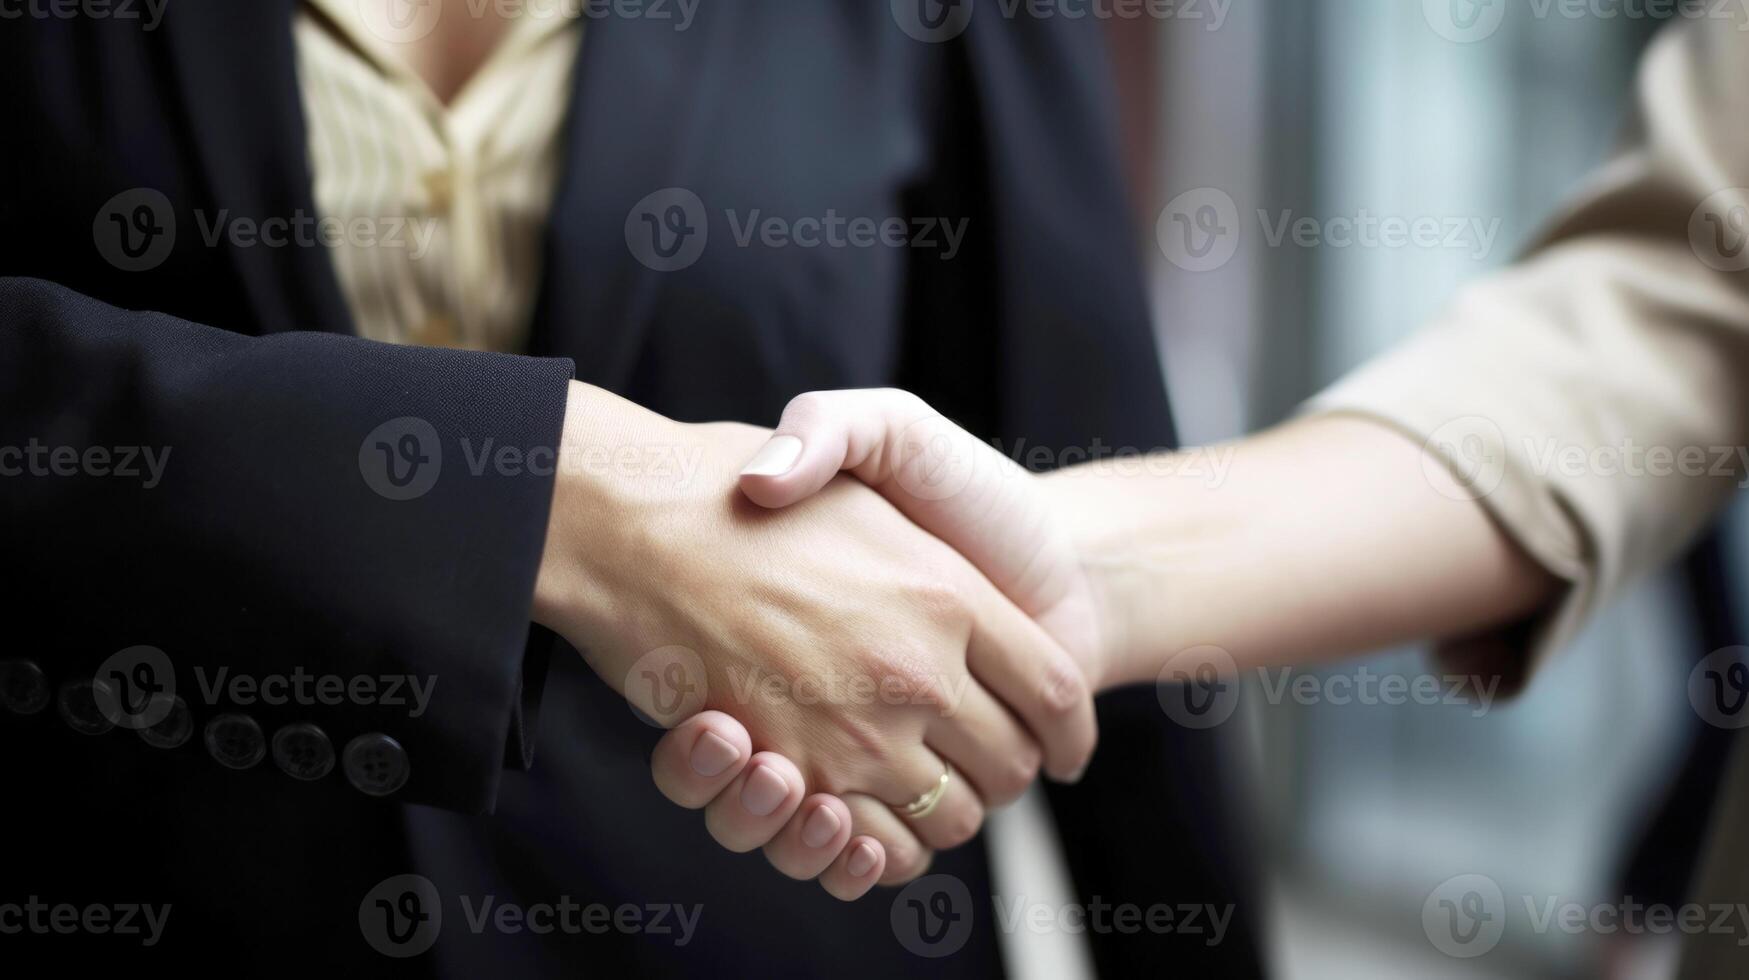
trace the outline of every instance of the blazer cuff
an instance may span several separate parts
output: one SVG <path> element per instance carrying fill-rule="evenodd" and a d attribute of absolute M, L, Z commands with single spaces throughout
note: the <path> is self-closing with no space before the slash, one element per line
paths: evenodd
<path fill-rule="evenodd" d="M 1604 595 L 1609 595 L 1616 579 L 1597 557 L 1579 523 L 1547 484 L 1538 479 L 1518 433 L 1507 435 L 1512 423 L 1502 423 L 1497 411 L 1489 418 L 1428 397 L 1432 377 L 1398 363 L 1394 369 L 1381 363 L 1350 376 L 1300 407 L 1300 416 L 1340 415 L 1364 418 L 1396 430 L 1427 448 L 1426 465 L 1444 466 L 1456 480 L 1464 495 L 1482 506 L 1500 529 L 1537 563 L 1568 586 L 1557 599 L 1533 615 L 1471 637 L 1438 639 L 1431 652 L 1442 671 L 1497 678 L 1502 695 L 1518 693 L 1547 658 L 1572 640 Z"/>

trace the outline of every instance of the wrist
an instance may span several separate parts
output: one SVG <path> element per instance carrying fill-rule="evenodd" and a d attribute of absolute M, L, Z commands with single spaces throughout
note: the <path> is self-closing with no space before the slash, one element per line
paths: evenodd
<path fill-rule="evenodd" d="M 1199 578 L 1208 575 L 1218 562 L 1231 560 L 1235 547 L 1231 534 L 1236 523 L 1223 511 L 1226 501 L 1184 454 L 1164 453 L 1126 461 L 1079 466 L 1054 472 L 1042 479 L 1054 513 L 1062 516 L 1086 576 L 1100 624 L 1104 669 L 1099 689 L 1154 682 L 1161 667 L 1178 651 L 1201 644 L 1216 642 L 1223 598 L 1198 587 Z"/>
<path fill-rule="evenodd" d="M 532 609 L 532 620 L 565 636 L 576 645 L 598 633 L 606 614 L 606 588 L 597 573 L 597 559 L 614 551 L 616 539 L 628 530 L 633 517 L 624 504 L 637 495 L 630 484 L 638 474 L 613 464 L 623 446 L 646 440 L 657 423 L 669 424 L 667 420 L 602 389 L 574 381 L 569 386 L 561 437 L 557 449 L 553 491 L 546 538 L 536 578 Z"/>

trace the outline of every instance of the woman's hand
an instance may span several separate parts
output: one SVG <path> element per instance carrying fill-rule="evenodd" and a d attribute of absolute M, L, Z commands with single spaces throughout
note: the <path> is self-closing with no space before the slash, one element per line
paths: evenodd
<path fill-rule="evenodd" d="M 736 492 L 737 472 L 768 435 L 764 430 L 731 424 L 681 425 L 579 384 L 567 416 L 548 544 L 536 586 L 535 619 L 564 635 L 599 674 L 641 711 L 669 727 L 715 709 L 746 726 L 746 746 L 724 737 L 740 770 L 708 805 L 707 819 L 717 839 L 736 851 L 804 837 L 815 806 L 800 806 L 805 787 L 841 797 L 854 831 L 879 840 L 886 859 L 881 881 L 903 881 L 923 872 L 933 848 L 956 846 L 976 834 L 987 803 L 1007 802 L 1025 789 L 1040 765 L 1062 779 L 1083 768 L 1096 739 L 1089 689 L 1075 661 L 955 550 L 922 530 L 855 480 L 839 479 L 805 503 L 775 514 L 750 504 Z M 932 789 L 950 763 L 957 773 L 934 812 L 911 820 L 896 810 Z M 847 872 L 866 857 L 853 846 L 839 855 Z"/>
<path fill-rule="evenodd" d="M 917 523 L 961 551 L 1087 666 L 1092 688 L 1157 681 L 1218 647 L 1220 670 L 1303 664 L 1427 637 L 1474 636 L 1544 608 L 1561 585 L 1506 534 L 1442 459 L 1389 425 L 1358 417 L 1311 417 L 1233 443 L 1190 453 L 1160 453 L 1070 467 L 1036 478 L 902 391 L 869 390 L 812 393 L 798 397 L 741 481 L 746 496 L 771 508 L 792 505 L 846 469 L 875 487 Z"/>
<path fill-rule="evenodd" d="M 771 438 L 741 474 L 740 486 L 748 498 L 768 508 L 788 508 L 828 486 L 842 470 L 877 490 L 917 524 L 960 552 L 1075 657 L 1090 688 L 1098 690 L 1107 678 L 1114 642 L 1112 623 L 1071 538 L 1066 509 L 1054 504 L 1045 482 L 950 421 L 913 394 L 893 389 L 810 392 L 792 400 Z"/>

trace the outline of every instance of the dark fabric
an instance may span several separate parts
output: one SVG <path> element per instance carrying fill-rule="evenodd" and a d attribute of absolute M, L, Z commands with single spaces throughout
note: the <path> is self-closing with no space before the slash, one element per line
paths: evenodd
<path fill-rule="evenodd" d="M 62 681 L 125 645 L 152 642 L 187 663 L 437 675 L 433 710 L 419 719 L 252 709 L 268 732 L 287 720 L 314 720 L 341 741 L 358 731 L 383 731 L 407 745 L 413 780 L 388 802 L 363 797 L 339 776 L 298 784 L 267 762 L 244 774 L 218 768 L 195 738 L 178 750 L 155 750 L 127 731 L 80 737 L 49 711 L 7 724 L 9 853 L 0 899 L 173 903 L 159 959 L 214 972 L 362 975 L 997 975 L 1002 971 L 986 856 L 977 844 L 937 859 L 975 897 L 972 935 L 952 956 L 919 958 L 899 943 L 890 891 L 845 906 L 710 842 L 698 816 L 667 805 L 649 784 L 648 752 L 657 736 L 552 636 L 526 626 L 528 597 L 551 484 L 537 477 L 475 477 L 448 461 L 458 441 L 551 445 L 568 372 L 678 419 L 770 422 L 802 390 L 894 384 L 911 388 L 1027 461 L 1171 444 L 1170 420 L 1110 143 L 1109 97 L 1096 21 L 982 15 L 950 43 L 920 44 L 897 29 L 885 3 L 754 2 L 701 7 L 686 31 L 660 19 L 592 18 L 578 68 L 529 359 L 387 347 L 336 335 L 352 331 L 325 249 L 206 243 L 214 217 L 314 217 L 285 0 L 188 0 L 168 6 L 160 30 L 104 19 L 0 21 L 0 78 L 9 94 L 10 149 L 0 156 L 0 273 L 60 283 L 7 282 L 0 346 L 0 446 L 46 431 L 61 441 L 162 440 L 175 446 L 165 484 L 149 492 L 70 481 L 26 487 L 0 480 L 16 563 L 33 571 L 8 656 L 36 656 Z M 1111 933 L 1090 937 L 1103 973 L 1256 976 L 1251 873 L 1223 797 L 1215 742 L 1172 727 L 1144 689 L 1102 699 L 1103 752 L 1083 785 L 1051 792 L 1082 900 L 1237 908 L 1227 936 Z M 641 931 L 538 935 L 472 928 L 464 912 L 489 895 L 500 904 L 686 905 L 702 912 L 689 943 Z M 966 219 L 967 240 L 951 258 L 932 248 L 774 247 L 736 237 L 749 220 L 828 216 Z M 361 937 L 361 903 L 377 883 L 402 872 L 424 875 L 444 898 L 444 925 L 432 951 L 405 961 L 380 957 Z M 358 453 L 372 427 L 401 416 L 428 419 L 446 446 L 437 487 L 415 501 L 386 501 L 364 485 Z M 121 272 L 93 248 L 93 220 L 113 195 L 145 186 L 166 194 L 178 229 L 169 259 L 147 272 Z M 705 203 L 711 244 L 690 268 L 658 273 L 633 259 L 626 218 L 648 194 L 677 186 Z M 143 954 L 123 939 L 24 938 L 62 964 Z M 539 741 L 526 774 L 490 764 L 527 762 L 537 704 Z"/>
<path fill-rule="evenodd" d="M 1644 821 L 1625 849 L 1617 879 L 1620 896 L 1651 905 L 1679 906 L 1691 892 L 1701 848 L 1721 790 L 1736 732 L 1685 713 L 1689 722 L 1687 743 L 1664 793 L 1643 816 Z M 1697 634 L 1691 670 L 1713 651 L 1737 645 L 1743 635 L 1732 599 L 1733 570 L 1720 529 L 1714 528 L 1699 541 L 1682 562 L 1682 575 Z"/>

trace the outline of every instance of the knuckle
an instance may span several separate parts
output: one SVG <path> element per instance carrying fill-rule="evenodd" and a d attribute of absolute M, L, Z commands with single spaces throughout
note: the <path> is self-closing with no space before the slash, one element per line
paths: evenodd
<path fill-rule="evenodd" d="M 945 575 L 930 575 L 916 579 L 909 587 L 911 600 L 916 607 L 934 619 L 957 622 L 966 616 L 968 611 L 968 602 L 965 590 L 960 583 Z"/>
<path fill-rule="evenodd" d="M 993 799 L 1003 803 L 1011 802 L 1022 796 L 1037 779 L 1042 763 L 1042 755 L 1039 749 L 1030 745 L 998 769 L 995 778 L 996 785 L 991 788 Z"/>
<path fill-rule="evenodd" d="M 955 848 L 967 843 L 977 836 L 982 827 L 983 815 L 976 807 L 968 807 L 958 810 L 946 817 L 938 833 L 939 842 L 938 846 L 943 849 Z"/>
<path fill-rule="evenodd" d="M 800 422 L 815 422 L 827 417 L 830 406 L 830 399 L 826 393 L 811 391 L 794 396 L 788 403 L 783 414 L 785 419 Z"/>
<path fill-rule="evenodd" d="M 884 649 L 867 651 L 859 657 L 862 686 L 872 697 L 872 703 L 881 710 L 907 706 L 939 707 L 945 703 L 944 683 L 941 668 L 929 651 L 908 641 L 896 641 Z"/>

